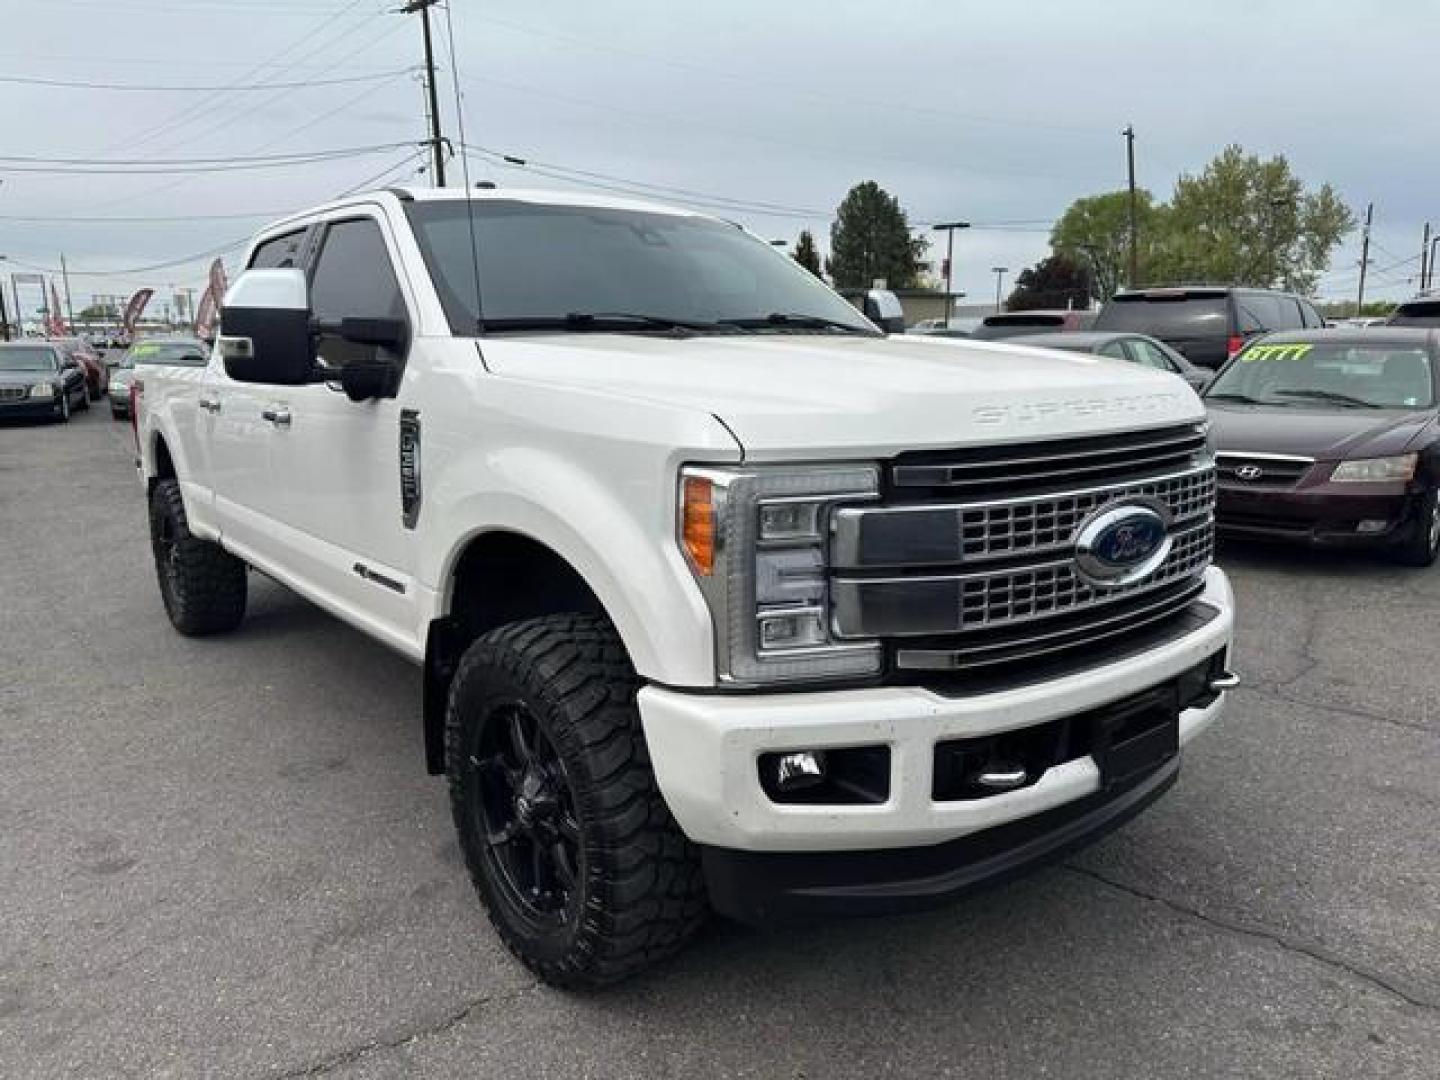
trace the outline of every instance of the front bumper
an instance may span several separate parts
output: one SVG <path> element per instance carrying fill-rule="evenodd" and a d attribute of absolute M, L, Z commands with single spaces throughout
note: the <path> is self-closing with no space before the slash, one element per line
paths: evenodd
<path fill-rule="evenodd" d="M 1215 611 L 1209 622 L 1150 650 L 1046 680 L 968 696 L 949 696 L 918 686 L 743 696 L 685 693 L 649 685 L 638 698 L 646 738 L 659 786 L 680 827 L 693 841 L 709 847 L 748 852 L 850 852 L 934 846 L 1044 813 L 1102 792 L 1098 762 L 1090 754 L 1047 769 L 1036 783 L 983 798 L 934 800 L 936 743 L 1031 728 L 1107 706 L 1175 679 L 1229 646 L 1233 627 L 1233 598 L 1224 572 L 1211 567 L 1199 601 Z M 808 805 L 777 803 L 760 787 L 758 763 L 761 754 L 807 749 L 834 749 L 883 745 L 889 750 L 889 792 L 882 803 Z M 1181 745 L 1213 723 L 1223 711 L 1224 694 L 1202 707 L 1185 708 L 1178 719 Z"/>
<path fill-rule="evenodd" d="M 1334 483 L 1327 480 L 1291 489 L 1268 490 L 1222 483 L 1217 491 L 1216 528 L 1226 535 L 1302 543 L 1317 546 L 1350 547 L 1384 546 L 1401 538 L 1414 519 L 1425 493 L 1402 483 Z M 1361 521 L 1383 523 L 1383 527 L 1362 532 L 1358 529 Z"/>
<path fill-rule="evenodd" d="M 36 418 L 57 417 L 63 414 L 62 397 L 58 395 L 51 398 L 37 399 L 26 397 L 21 399 L 0 401 L 0 419 L 9 418 Z"/>
<path fill-rule="evenodd" d="M 884 851 L 779 853 L 703 848 L 702 856 L 711 906 L 732 919 L 756 925 L 788 924 L 819 916 L 846 916 L 891 913 L 929 908 L 1061 859 L 1125 824 L 1164 794 L 1179 776 L 1179 757 L 1117 789 L 1097 792 L 1038 814 L 937 845 Z"/>

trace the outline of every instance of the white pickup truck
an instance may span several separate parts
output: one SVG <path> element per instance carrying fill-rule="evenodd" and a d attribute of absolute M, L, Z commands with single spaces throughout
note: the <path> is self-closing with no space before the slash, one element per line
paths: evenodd
<path fill-rule="evenodd" d="M 1218 718 L 1231 685 L 1232 592 L 1212 558 L 1213 465 L 1202 406 L 1178 378 L 1101 358 L 886 333 L 793 261 L 732 223 L 667 207 L 559 193 L 389 189 L 320 207 L 264 229 L 223 304 L 220 335 L 207 368 L 139 368 L 134 415 L 160 589 L 171 622 L 185 635 L 234 630 L 244 619 L 249 569 L 265 573 L 424 667 L 423 746 L 429 770 L 444 774 L 469 871 L 499 935 L 527 965 L 556 985 L 616 980 L 679 948 L 711 909 L 755 923 L 930 905 L 1068 851 L 1129 819 L 1173 784 L 1184 744 Z"/>

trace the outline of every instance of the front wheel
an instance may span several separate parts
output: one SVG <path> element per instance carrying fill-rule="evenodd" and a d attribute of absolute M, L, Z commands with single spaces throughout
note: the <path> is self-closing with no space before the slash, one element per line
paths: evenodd
<path fill-rule="evenodd" d="M 639 681 L 612 626 L 601 616 L 557 614 L 504 626 L 477 640 L 464 654 L 450 688 L 446 724 L 446 758 L 452 811 L 469 871 L 495 929 L 510 950 L 547 983 L 568 987 L 596 986 L 622 979 L 678 950 L 702 923 L 707 910 L 698 854 L 674 821 L 656 785 L 635 702 Z"/>
<path fill-rule="evenodd" d="M 71 406 L 69 394 L 62 391 L 60 398 L 60 411 L 56 419 L 58 423 L 68 423 L 71 417 Z"/>
<path fill-rule="evenodd" d="M 1425 493 L 1417 509 L 1414 520 L 1409 526 L 1392 553 L 1396 561 L 1404 565 L 1423 568 L 1433 565 L 1440 556 L 1440 499 L 1437 495 L 1437 491 L 1433 489 Z"/>
<path fill-rule="evenodd" d="M 175 630 L 189 637 L 232 631 L 243 619 L 247 598 L 246 565 L 213 542 L 198 538 L 190 533 L 179 483 L 175 479 L 156 482 L 150 498 L 150 522 L 153 553 L 164 606 Z"/>

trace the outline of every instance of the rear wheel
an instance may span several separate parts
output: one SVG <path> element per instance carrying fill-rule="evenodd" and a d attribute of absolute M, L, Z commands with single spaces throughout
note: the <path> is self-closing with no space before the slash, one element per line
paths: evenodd
<path fill-rule="evenodd" d="M 1428 491 L 1421 501 L 1413 521 L 1392 553 L 1395 560 L 1404 565 L 1416 567 L 1427 567 L 1433 565 L 1440 556 L 1440 498 L 1435 490 Z"/>
<path fill-rule="evenodd" d="M 678 828 L 659 792 L 646 749 L 635 699 L 639 681 L 614 630 L 603 617 L 559 614 L 516 623 L 484 635 L 467 650 L 452 681 L 447 712 L 446 753 L 452 811 L 470 873 L 495 929 L 510 950 L 545 981 L 559 986 L 594 986 L 619 980 L 678 950 L 701 924 L 707 910 L 697 851 Z"/>
<path fill-rule="evenodd" d="M 179 484 L 174 480 L 157 481 L 150 497 L 150 521 L 153 552 L 162 599 L 174 629 L 190 637 L 233 630 L 243 619 L 247 597 L 246 565 L 213 542 L 198 538 L 190 533 Z"/>

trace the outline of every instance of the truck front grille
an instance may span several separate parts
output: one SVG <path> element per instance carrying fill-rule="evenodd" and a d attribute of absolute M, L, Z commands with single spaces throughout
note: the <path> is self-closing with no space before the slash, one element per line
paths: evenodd
<path fill-rule="evenodd" d="M 1213 555 L 1216 481 L 1202 425 L 1190 424 L 1134 433 L 935 455 L 921 464 L 908 454 L 891 464 L 889 489 L 882 505 L 841 509 L 832 528 L 831 628 L 840 639 L 880 639 L 897 670 L 958 672 L 1020 662 L 1058 652 L 1082 653 L 1087 645 L 1108 648 L 1186 610 L 1203 589 L 1203 574 Z M 1111 586 L 1094 584 L 1080 573 L 1074 558 L 1077 533 L 1090 517 L 1112 504 L 1137 501 L 1169 511 L 1170 552 L 1155 570 L 1137 581 Z"/>
<path fill-rule="evenodd" d="M 1020 446 L 1008 445 L 949 452 L 924 451 L 901 455 L 890 465 L 889 482 L 897 494 L 921 497 L 952 496 L 978 497 L 982 495 L 1011 496 L 1043 490 L 1076 490 L 1141 476 L 1152 476 L 1185 469 L 1205 448 L 1205 426 L 1198 422 L 1143 431 L 1037 442 Z"/>

